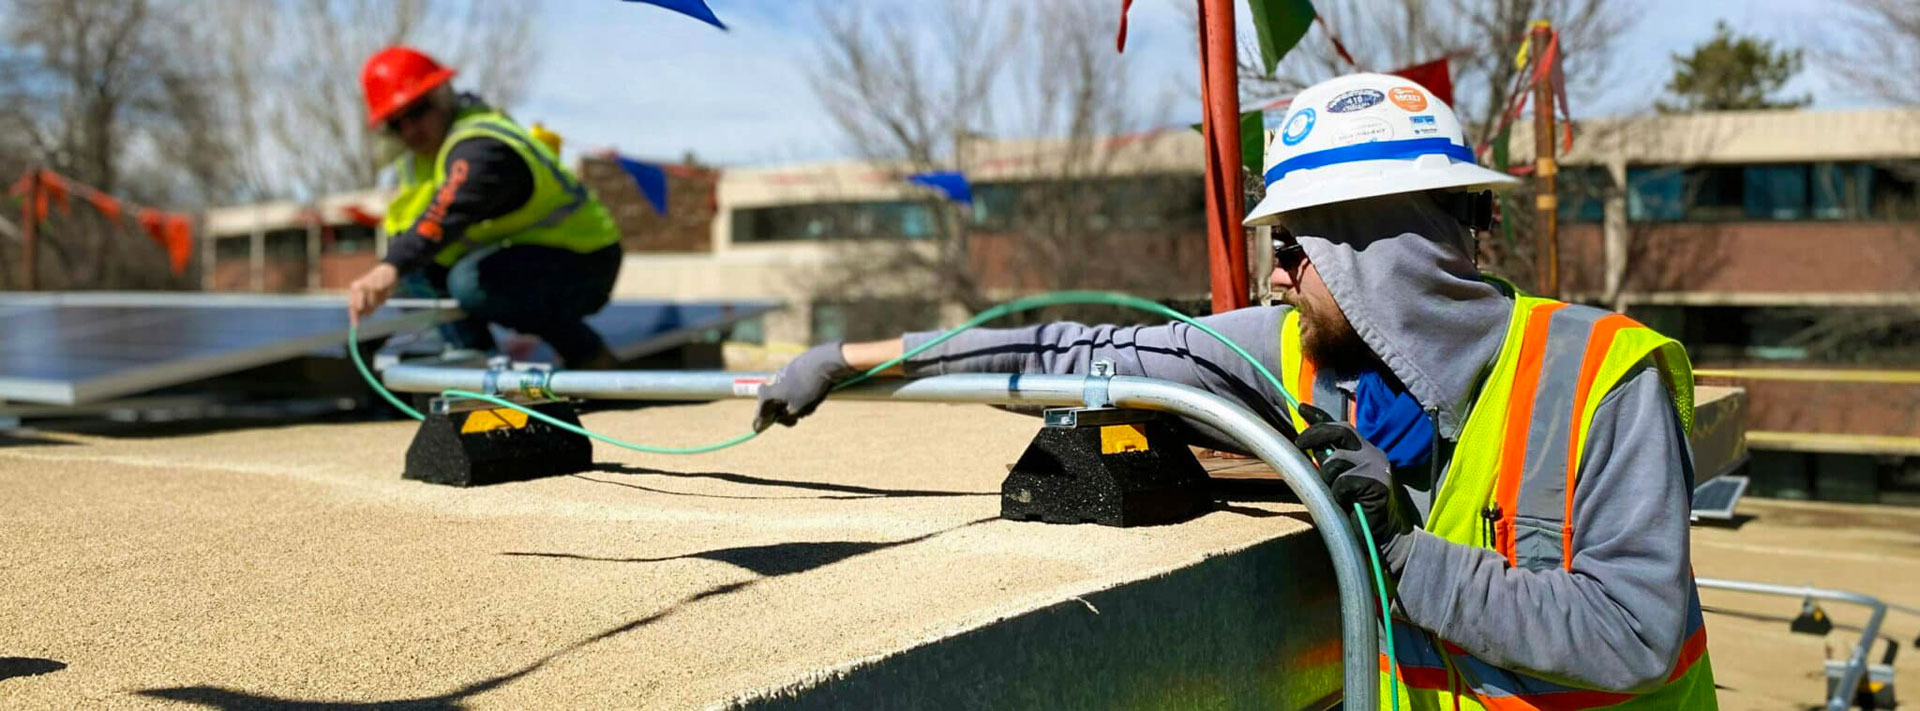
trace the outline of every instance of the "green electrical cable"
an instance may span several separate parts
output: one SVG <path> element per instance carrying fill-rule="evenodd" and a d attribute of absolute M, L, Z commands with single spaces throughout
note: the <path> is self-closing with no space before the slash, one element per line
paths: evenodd
<path fill-rule="evenodd" d="M 415 420 L 424 420 L 424 416 L 385 388 L 372 374 L 359 353 L 359 340 L 357 336 L 357 321 L 350 321 L 346 347 L 351 359 L 359 373 L 372 389 L 394 407 Z"/>
<path fill-rule="evenodd" d="M 958 326 L 929 341 L 836 386 L 835 390 L 860 383 L 978 326 L 1012 313 L 1057 305 L 1113 305 L 1149 312 L 1186 323 L 1220 342 L 1249 363 L 1273 386 L 1291 408 L 1298 409 L 1298 401 L 1268 368 L 1238 344 L 1198 320 L 1158 303 L 1119 293 L 1094 291 L 1062 291 L 1021 298 L 986 310 Z M 391 393 L 375 378 L 358 353 L 357 324 L 349 324 L 348 350 L 357 369 L 365 381 L 388 402 L 413 419 L 419 420 L 425 417 Z M 608 438 L 601 438 L 610 444 L 655 453 L 702 453 L 715 450 L 707 448 L 648 448 Z M 449 390 L 441 396 L 468 399 L 481 399 L 477 393 L 456 394 Z M 519 405 L 510 403 L 503 405 L 533 415 L 538 414 Z M 747 437 L 727 440 L 726 447 L 751 439 Z M 494 399 L 486 402 L 497 404 L 505 401 Z"/>
<path fill-rule="evenodd" d="M 1385 583 L 1385 579 L 1378 553 L 1361 504 L 1356 501 L 1353 505 L 1353 510 L 1359 520 L 1358 527 L 1361 531 L 1365 541 L 1381 606 L 1381 621 L 1386 650 L 1390 680 L 1389 686 L 1391 702 L 1388 708 L 1392 711 L 1399 711 L 1398 699 L 1399 675 L 1390 619 L 1391 610 Z"/>
<path fill-rule="evenodd" d="M 1148 312 L 1185 323 L 1217 340 L 1252 365 L 1260 375 L 1272 385 L 1291 409 L 1297 410 L 1300 403 L 1267 367 L 1238 344 L 1201 322 L 1164 305 L 1129 295 L 1097 291 L 1062 291 L 1021 298 L 986 310 L 931 340 L 836 386 L 835 391 L 862 382 L 980 325 L 1012 313 L 1057 305 L 1112 305 Z M 752 431 L 714 444 L 686 447 L 665 447 L 630 443 L 568 423 L 496 396 L 463 390 L 445 390 L 440 395 L 445 398 L 475 400 L 519 411 L 561 429 L 619 447 L 648 453 L 681 455 L 707 453 L 735 446 L 755 438 L 760 433 Z M 1388 617 L 1390 613 L 1382 568 L 1361 508 L 1355 503 L 1355 512 L 1361 516 L 1360 528 L 1365 538 L 1382 607 L 1382 620 L 1392 685 L 1392 709 L 1398 710 L 1397 662 Z M 397 409 L 417 421 L 425 417 L 385 388 L 365 364 L 358 351 L 357 323 L 350 323 L 346 347 L 356 368 L 371 388 Z"/>

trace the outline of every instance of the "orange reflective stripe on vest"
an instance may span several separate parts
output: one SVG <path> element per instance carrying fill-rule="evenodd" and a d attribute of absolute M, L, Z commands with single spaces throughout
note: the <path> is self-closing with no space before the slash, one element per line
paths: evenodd
<path fill-rule="evenodd" d="M 1584 411 L 1586 402 L 1593 388 L 1595 378 L 1611 350 L 1615 336 L 1624 328 L 1634 327 L 1645 328 L 1624 315 L 1610 314 L 1596 321 L 1588 341 L 1582 364 L 1579 385 L 1575 390 L 1575 403 L 1573 409 L 1575 416 Z M 1584 431 L 1576 431 L 1569 442 L 1565 474 L 1567 491 L 1572 492 L 1575 487 L 1580 455 L 1584 444 Z M 1570 495 L 1565 497 L 1564 524 L 1561 535 L 1563 551 L 1570 552 L 1563 555 L 1562 566 L 1571 571 L 1573 531 L 1572 527 L 1574 498 Z"/>
<path fill-rule="evenodd" d="M 1514 552 L 1515 520 L 1519 510 L 1519 491 L 1523 475 L 1522 468 L 1527 452 L 1528 428 L 1533 419 L 1533 409 L 1547 342 L 1547 331 L 1552 322 L 1551 315 L 1567 305 L 1550 301 L 1531 307 L 1518 356 L 1518 365 L 1510 392 L 1508 415 L 1505 424 L 1505 446 L 1501 451 L 1495 497 L 1498 520 L 1495 531 L 1495 549 L 1503 553 L 1510 564 L 1517 564 Z"/>

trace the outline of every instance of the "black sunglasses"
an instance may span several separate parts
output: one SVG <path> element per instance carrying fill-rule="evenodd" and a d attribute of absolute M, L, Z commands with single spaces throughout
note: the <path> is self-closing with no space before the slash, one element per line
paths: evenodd
<path fill-rule="evenodd" d="M 396 134 L 400 133 L 403 124 L 419 119 L 432 109 L 430 102 L 420 101 L 412 105 L 404 108 L 385 122 L 385 128 L 390 133 Z"/>
<path fill-rule="evenodd" d="M 1274 264 L 1288 273 L 1296 272 L 1305 260 L 1306 256 L 1302 247 L 1295 241 L 1289 233 L 1276 233 L 1272 241 Z"/>

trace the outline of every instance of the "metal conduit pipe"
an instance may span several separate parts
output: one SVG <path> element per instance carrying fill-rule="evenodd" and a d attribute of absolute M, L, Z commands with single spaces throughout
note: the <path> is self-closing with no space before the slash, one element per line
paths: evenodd
<path fill-rule="evenodd" d="M 1695 583 L 1700 587 L 1779 596 L 1818 599 L 1857 604 L 1871 608 L 1870 618 L 1863 628 L 1860 640 L 1849 658 L 1842 677 L 1827 702 L 1826 708 L 1830 711 L 1846 711 L 1851 708 L 1854 693 L 1866 671 L 1871 648 L 1878 634 L 1889 605 L 1878 599 L 1857 593 L 1804 586 L 1798 587 L 1743 581 L 1703 578 L 1698 578 Z"/>
<path fill-rule="evenodd" d="M 1106 385 L 1108 398 L 1116 406 L 1165 412 L 1203 423 L 1229 435 L 1276 471 L 1304 503 L 1333 563 L 1342 611 L 1345 709 L 1378 709 L 1380 663 L 1377 651 L 1378 625 L 1367 560 L 1344 512 L 1337 506 L 1315 467 L 1288 441 L 1246 408 L 1196 388 L 1149 378 L 1117 376 L 1097 379 Z M 384 370 L 382 380 L 393 391 L 434 392 L 451 389 L 509 393 L 545 391 L 568 397 L 638 400 L 709 400 L 756 397 L 756 385 L 770 374 L 716 371 L 502 371 L 399 365 Z M 1090 377 L 1077 375 L 955 374 L 913 379 L 875 379 L 833 392 L 832 397 L 847 399 L 1023 405 L 1072 406 L 1083 405 Z"/>

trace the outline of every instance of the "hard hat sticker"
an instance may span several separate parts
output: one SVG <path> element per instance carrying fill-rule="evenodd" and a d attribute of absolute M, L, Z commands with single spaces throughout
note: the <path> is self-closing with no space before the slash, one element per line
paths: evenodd
<path fill-rule="evenodd" d="M 1424 93 L 1416 87 L 1396 87 L 1389 92 L 1389 99 L 1397 106 L 1409 112 L 1414 112 L 1426 110 L 1428 106 L 1428 101 Z"/>
<path fill-rule="evenodd" d="M 1313 108 L 1305 107 L 1294 113 L 1287 123 L 1281 136 L 1283 144 L 1290 146 L 1300 143 L 1313 129 L 1316 119 L 1316 114 Z"/>
<path fill-rule="evenodd" d="M 1435 117 L 1431 115 L 1418 115 L 1410 117 L 1414 135 L 1427 135 L 1439 133 Z"/>
<path fill-rule="evenodd" d="M 1347 125 L 1341 127 L 1341 132 L 1330 141 L 1333 146 L 1342 146 L 1386 140 L 1395 139 L 1395 131 L 1387 121 L 1379 118 L 1367 117 L 1351 119 Z"/>
<path fill-rule="evenodd" d="M 1357 89 L 1337 95 L 1326 107 L 1329 112 L 1336 113 L 1344 113 L 1362 110 L 1379 104 L 1385 100 L 1385 96 L 1382 92 L 1372 89 Z"/>

